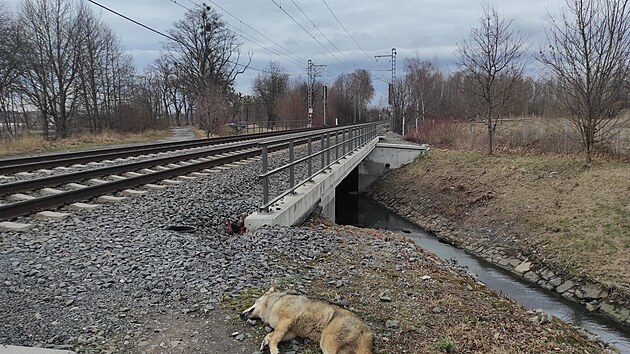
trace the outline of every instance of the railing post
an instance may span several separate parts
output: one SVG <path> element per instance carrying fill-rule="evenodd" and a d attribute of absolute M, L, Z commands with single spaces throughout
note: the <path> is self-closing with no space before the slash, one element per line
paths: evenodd
<path fill-rule="evenodd" d="M 293 163 L 294 161 L 294 141 L 290 141 L 289 144 L 289 154 L 290 170 L 289 168 L 290 174 L 290 185 L 291 193 L 294 193 L 295 179 L 295 167 Z"/>
<path fill-rule="evenodd" d="M 321 134 L 321 144 L 319 156 L 320 156 L 321 164 L 321 168 L 322 172 L 324 170 L 325 162 L 324 148 L 325 146 L 325 139 L 324 134 Z"/>
<path fill-rule="evenodd" d="M 348 153 L 350 153 L 353 149 L 353 128 L 349 128 L 348 147 Z"/>
<path fill-rule="evenodd" d="M 339 146 L 338 148 L 339 140 L 339 131 L 336 131 L 335 134 L 335 161 L 339 160 Z"/>
<path fill-rule="evenodd" d="M 308 157 L 307 164 L 308 168 L 307 172 L 308 174 L 308 178 L 311 179 L 312 177 L 312 138 L 309 136 L 307 139 L 307 149 Z"/>
<path fill-rule="evenodd" d="M 328 133 L 326 134 L 327 140 L 327 164 L 325 165 L 330 166 L 330 156 L 331 152 L 330 147 L 330 133 Z"/>
<path fill-rule="evenodd" d="M 359 146 L 362 146 L 364 142 L 364 128 L 363 126 L 359 128 Z"/>
<path fill-rule="evenodd" d="M 263 184 L 263 205 L 267 204 L 269 200 L 269 177 L 266 175 L 268 171 L 268 149 L 267 145 L 262 145 L 262 164 Z M 264 211 L 269 212 L 269 208 L 266 206 Z"/>

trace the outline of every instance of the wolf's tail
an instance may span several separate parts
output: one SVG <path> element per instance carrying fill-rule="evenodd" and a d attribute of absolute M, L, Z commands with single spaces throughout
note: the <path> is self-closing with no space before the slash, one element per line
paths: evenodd
<path fill-rule="evenodd" d="M 358 341 L 357 349 L 356 354 L 373 354 L 373 334 L 369 332 L 366 332 L 362 333 Z"/>

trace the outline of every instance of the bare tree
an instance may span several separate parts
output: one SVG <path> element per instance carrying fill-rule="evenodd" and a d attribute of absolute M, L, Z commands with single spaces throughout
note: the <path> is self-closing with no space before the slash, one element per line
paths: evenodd
<path fill-rule="evenodd" d="M 186 13 L 185 18 L 175 23 L 174 28 L 168 31 L 169 35 L 175 39 L 166 43 L 167 55 L 170 61 L 177 64 L 179 78 L 194 97 L 206 91 L 206 87 L 212 86 L 220 88 L 227 94 L 232 88 L 233 83 L 237 76 L 243 73 L 249 64 L 239 64 L 241 43 L 237 41 L 236 35 L 229 29 L 215 10 L 209 6 L 204 5 L 192 9 Z"/>
<path fill-rule="evenodd" d="M 79 99 L 79 105 L 77 110 L 87 123 L 90 132 L 99 132 L 104 129 L 110 129 L 117 127 L 117 111 L 125 95 L 125 86 L 130 85 L 130 80 L 135 73 L 131 62 L 131 57 L 123 51 L 120 41 L 109 27 L 102 22 L 95 14 L 86 8 L 77 19 L 80 27 L 79 34 L 81 38 L 77 50 L 81 52 L 79 63 L 76 86 Z"/>
<path fill-rule="evenodd" d="M 15 135 L 19 129 L 20 125 L 20 114 L 15 110 L 18 105 L 16 101 L 20 100 L 21 96 L 17 94 L 20 84 L 20 77 L 23 73 L 24 54 L 23 32 L 19 27 L 17 22 L 7 9 L 4 3 L 0 3 L 0 116 L 6 132 L 10 135 Z"/>
<path fill-rule="evenodd" d="M 443 80 L 441 71 L 432 61 L 422 60 L 418 58 L 414 58 L 405 60 L 405 66 L 407 70 L 407 80 L 410 85 L 411 103 L 411 110 L 415 112 L 416 119 L 423 121 L 430 115 L 435 114 L 439 106 L 442 95 L 442 88 Z"/>
<path fill-rule="evenodd" d="M 187 96 L 182 86 L 182 81 L 179 75 L 178 65 L 165 55 L 161 55 L 154 62 L 150 69 L 159 77 L 158 83 L 161 95 L 161 99 L 163 106 L 163 111 L 169 120 L 174 119 L 177 126 L 182 126 L 182 117 L 185 112 L 187 101 Z"/>
<path fill-rule="evenodd" d="M 340 74 L 334 82 L 329 93 L 333 114 L 341 123 L 354 123 L 362 121 L 366 115 L 367 107 L 374 95 L 374 89 L 370 74 L 367 70 L 360 69 L 348 74 Z"/>
<path fill-rule="evenodd" d="M 367 107 L 374 95 L 374 89 L 370 75 L 368 71 L 364 69 L 359 69 L 351 74 L 350 83 L 350 88 L 352 92 L 352 98 L 354 102 L 354 122 L 360 122 L 364 121 L 365 113 L 367 111 Z"/>
<path fill-rule="evenodd" d="M 73 0 L 25 0 L 22 5 L 21 12 L 21 21 L 24 30 L 29 34 L 26 38 L 28 52 L 26 81 L 28 94 L 34 104 L 42 114 L 42 126 L 47 135 L 49 123 L 55 128 L 55 138 L 65 138 L 71 133 L 71 123 L 76 119 L 75 112 L 78 101 L 78 96 L 75 83 L 77 77 L 82 51 L 80 50 L 82 37 L 80 33 L 81 26 L 79 20 L 86 10 L 85 5 L 77 5 Z"/>
<path fill-rule="evenodd" d="M 351 80 L 351 75 L 342 73 L 338 75 L 331 87 L 329 91 L 329 106 L 332 111 L 331 117 L 336 118 L 340 124 L 345 124 L 352 123 L 354 119 L 354 108 Z"/>
<path fill-rule="evenodd" d="M 406 129 L 403 125 L 403 121 L 408 110 L 411 100 L 411 92 L 410 88 L 411 86 L 407 78 L 402 79 L 397 79 L 393 84 L 389 86 L 389 98 L 392 110 L 392 130 L 401 134 L 404 135 Z"/>
<path fill-rule="evenodd" d="M 275 62 L 270 62 L 266 69 L 266 72 L 257 76 L 253 83 L 253 90 L 258 99 L 261 101 L 267 114 L 268 127 L 272 128 L 275 124 L 278 116 L 278 105 L 282 96 L 286 94 L 288 90 L 289 76 L 285 73 L 284 69 Z"/>
<path fill-rule="evenodd" d="M 494 8 L 486 4 L 483 8 L 483 13 L 479 19 L 479 27 L 472 29 L 470 38 L 458 45 L 459 62 L 466 75 L 471 76 L 473 84 L 469 87 L 470 93 L 479 99 L 480 103 L 475 116 L 479 116 L 487 128 L 488 137 L 487 154 L 492 156 L 493 150 L 493 140 L 497 125 L 501 118 L 501 107 L 511 99 L 516 84 L 522 75 L 525 64 L 524 57 L 525 41 L 522 35 L 514 29 L 512 21 L 503 20 Z"/>
<path fill-rule="evenodd" d="M 630 77 L 630 0 L 567 0 L 568 13 L 564 13 L 559 20 L 551 18 L 550 27 L 547 33 L 549 48 L 541 54 L 541 59 L 555 76 L 558 99 L 566 115 L 580 135 L 587 162 L 591 163 L 593 151 L 597 143 L 606 140 L 619 122 L 620 112 L 628 102 L 624 98 L 624 88 Z"/>
<path fill-rule="evenodd" d="M 223 88 L 219 86 L 206 86 L 206 87 L 203 93 L 197 97 L 196 101 L 197 113 L 200 128 L 206 132 L 206 136 L 210 137 L 211 134 L 218 134 L 221 128 L 227 121 L 230 106 L 226 95 Z"/>

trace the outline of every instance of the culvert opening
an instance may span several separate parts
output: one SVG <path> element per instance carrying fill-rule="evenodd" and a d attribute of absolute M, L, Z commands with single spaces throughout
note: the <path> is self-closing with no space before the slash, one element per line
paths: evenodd
<path fill-rule="evenodd" d="M 193 233 L 196 231 L 196 227 L 184 225 L 172 225 L 167 227 L 167 230 L 169 230 L 182 233 Z"/>

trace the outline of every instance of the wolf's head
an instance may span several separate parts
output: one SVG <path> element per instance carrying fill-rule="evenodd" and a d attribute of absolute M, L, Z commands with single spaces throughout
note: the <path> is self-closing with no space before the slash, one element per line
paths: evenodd
<path fill-rule="evenodd" d="M 277 294 L 276 288 L 272 287 L 260 297 L 257 299 L 253 305 L 241 313 L 240 316 L 243 319 L 264 318 L 268 311 L 271 305 L 270 300 L 274 296 L 272 295 Z"/>

